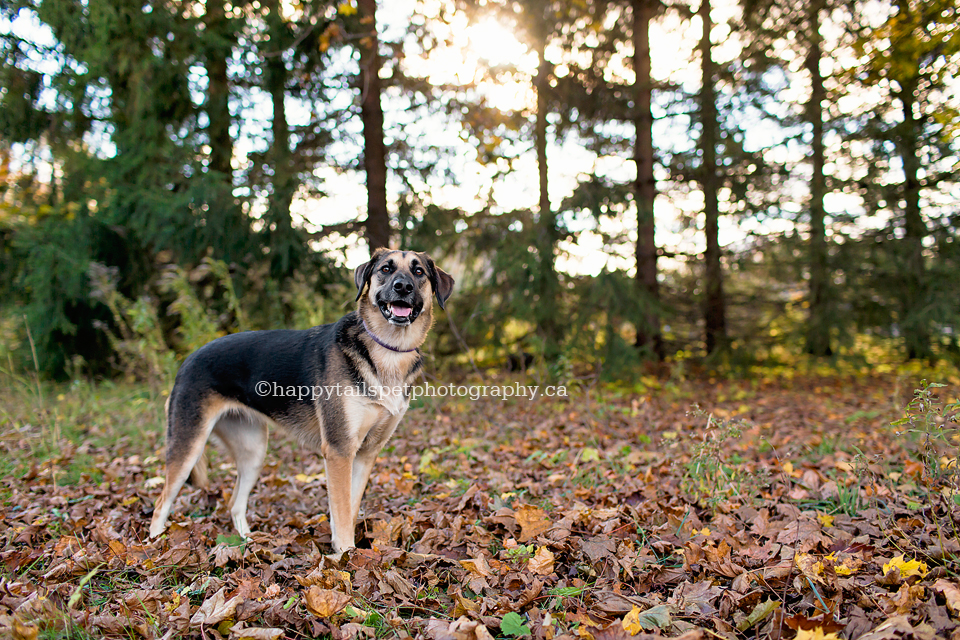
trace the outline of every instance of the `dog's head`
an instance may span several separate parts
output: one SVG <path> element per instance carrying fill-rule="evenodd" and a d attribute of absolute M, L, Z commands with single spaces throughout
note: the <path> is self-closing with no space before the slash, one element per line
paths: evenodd
<path fill-rule="evenodd" d="M 368 290 L 366 298 L 361 302 L 362 315 L 366 305 L 376 308 L 384 320 L 393 326 L 402 327 L 413 325 L 422 315 L 429 323 L 431 319 L 432 301 L 434 294 L 441 310 L 451 293 L 455 282 L 451 276 L 435 265 L 434 261 L 424 253 L 379 248 L 373 254 L 370 261 L 356 268 L 355 279 L 358 290 L 357 301 L 364 297 L 364 289 Z"/>

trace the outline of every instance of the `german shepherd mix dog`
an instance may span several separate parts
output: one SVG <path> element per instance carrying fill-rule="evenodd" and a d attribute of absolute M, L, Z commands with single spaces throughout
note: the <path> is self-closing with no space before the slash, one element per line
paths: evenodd
<path fill-rule="evenodd" d="M 407 388 L 423 368 L 419 349 L 433 323 L 433 295 L 442 310 L 455 281 L 422 252 L 376 249 L 370 261 L 355 269 L 358 310 L 345 315 L 338 322 L 309 329 L 243 332 L 218 338 L 189 356 L 179 370 L 166 407 L 167 430 L 166 483 L 155 507 L 150 528 L 151 538 L 163 533 L 175 498 L 188 477 L 198 486 L 206 486 L 205 444 L 212 435 L 222 442 L 236 462 L 238 476 L 230 503 L 231 518 L 239 534 L 246 537 L 251 533 L 246 517 L 248 497 L 260 474 L 267 447 L 267 425 L 272 423 L 291 431 L 305 444 L 320 451 L 325 460 L 333 548 L 336 555 L 354 546 L 355 523 L 363 494 L 377 454 L 392 435 L 410 403 Z"/>

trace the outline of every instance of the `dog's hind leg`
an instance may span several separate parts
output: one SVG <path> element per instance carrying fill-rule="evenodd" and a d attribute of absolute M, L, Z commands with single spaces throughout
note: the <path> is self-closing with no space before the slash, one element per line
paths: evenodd
<path fill-rule="evenodd" d="M 163 490 L 156 503 L 150 526 L 150 537 L 157 537 L 164 531 L 173 504 L 179 492 L 203 454 L 207 439 L 216 419 L 216 414 L 208 419 L 193 423 L 176 422 L 176 415 L 168 431 L 166 470 L 166 478 Z"/>
<path fill-rule="evenodd" d="M 267 449 L 268 435 L 267 427 L 263 420 L 255 416 L 231 413 L 221 418 L 214 428 L 214 433 L 222 442 L 236 462 L 237 468 L 237 479 L 229 505 L 232 519 L 237 532 L 244 537 L 249 537 L 250 529 L 246 517 L 247 505 L 250 494 L 259 477 Z"/>

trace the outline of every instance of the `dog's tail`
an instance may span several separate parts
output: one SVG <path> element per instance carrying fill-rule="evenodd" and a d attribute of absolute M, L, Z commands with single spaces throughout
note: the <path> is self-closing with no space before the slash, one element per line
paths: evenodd
<path fill-rule="evenodd" d="M 208 474 L 208 461 L 206 452 L 204 452 L 191 471 L 189 478 L 190 484 L 196 487 L 205 489 L 209 487 Z M 170 411 L 171 401 L 173 397 L 172 391 L 166 399 L 164 408 L 166 428 L 165 435 L 169 436 Z"/>
<path fill-rule="evenodd" d="M 208 488 L 208 459 L 205 451 L 200 457 L 191 472 L 189 479 L 190 484 L 195 487 L 204 489 Z"/>

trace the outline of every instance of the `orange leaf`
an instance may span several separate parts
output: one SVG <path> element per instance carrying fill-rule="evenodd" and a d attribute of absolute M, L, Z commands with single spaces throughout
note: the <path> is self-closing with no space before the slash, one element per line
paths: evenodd
<path fill-rule="evenodd" d="M 351 596 L 338 591 L 327 589 L 323 589 L 317 586 L 311 586 L 307 591 L 305 595 L 305 604 L 308 610 L 315 615 L 322 618 L 328 618 L 342 611 L 351 602 Z"/>

